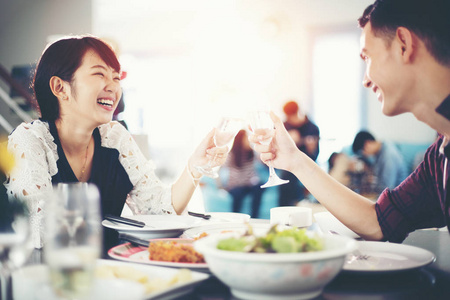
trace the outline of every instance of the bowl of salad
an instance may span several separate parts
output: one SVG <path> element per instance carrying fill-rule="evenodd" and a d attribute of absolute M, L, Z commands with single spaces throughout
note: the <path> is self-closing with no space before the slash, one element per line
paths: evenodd
<path fill-rule="evenodd" d="M 348 237 L 336 235 L 325 235 L 297 228 L 279 229 L 274 225 L 263 235 L 255 235 L 250 226 L 248 231 L 243 234 L 228 233 L 211 235 L 194 242 L 195 249 L 203 255 L 211 272 L 224 283 L 229 286 L 233 295 L 238 298 L 245 299 L 311 299 L 321 294 L 323 289 L 342 269 L 347 255 L 356 249 L 356 241 Z"/>

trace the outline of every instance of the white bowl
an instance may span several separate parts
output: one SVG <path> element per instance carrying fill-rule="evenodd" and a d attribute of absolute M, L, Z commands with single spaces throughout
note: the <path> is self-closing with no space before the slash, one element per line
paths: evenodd
<path fill-rule="evenodd" d="M 194 243 L 195 249 L 203 254 L 211 272 L 231 288 L 231 292 L 235 297 L 243 299 L 262 299 L 266 300 L 279 299 L 309 299 L 318 296 L 326 285 L 340 272 L 346 259 L 346 255 L 356 249 L 356 241 L 347 237 L 335 235 L 321 235 L 324 241 L 324 250 L 315 252 L 299 253 L 248 253 L 220 250 L 216 247 L 219 240 L 230 236 L 230 234 L 216 234 L 200 239 Z"/>
<path fill-rule="evenodd" d="M 354 232 L 347 227 L 334 216 L 330 212 L 326 211 L 327 212 L 319 212 L 314 214 L 314 217 L 319 227 L 325 235 L 326 234 L 331 233 L 335 233 L 352 238 L 359 238 L 359 235 Z"/>

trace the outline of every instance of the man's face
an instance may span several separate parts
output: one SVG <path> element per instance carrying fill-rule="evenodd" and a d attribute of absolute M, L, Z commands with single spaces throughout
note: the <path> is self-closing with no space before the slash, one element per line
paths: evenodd
<path fill-rule="evenodd" d="M 399 45 L 395 38 L 389 45 L 382 37 L 378 37 L 373 34 L 370 22 L 364 28 L 360 39 L 361 49 L 361 58 L 366 62 L 366 69 L 363 84 L 366 88 L 370 88 L 377 96 L 378 101 L 382 103 L 382 110 L 385 115 L 391 116 L 400 114 L 406 112 L 407 110 L 402 100 L 405 98 L 404 92 L 408 80 L 405 75 L 405 68 L 401 62 L 401 54 L 398 50 Z"/>
<path fill-rule="evenodd" d="M 376 154 L 378 149 L 376 141 L 368 140 L 367 140 L 364 145 L 363 149 L 362 154 L 367 157 L 372 156 Z"/>

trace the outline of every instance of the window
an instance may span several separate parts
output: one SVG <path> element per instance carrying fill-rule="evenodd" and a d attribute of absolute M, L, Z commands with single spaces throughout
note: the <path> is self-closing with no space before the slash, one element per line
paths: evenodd
<path fill-rule="evenodd" d="M 362 98 L 363 93 L 362 80 L 363 70 L 359 55 L 359 34 L 351 31 L 324 33 L 316 36 L 313 43 L 312 80 L 313 118 L 315 123 L 319 126 L 321 138 L 320 145 L 320 154 L 318 160 L 318 164 L 325 164 L 332 152 L 339 152 L 344 147 L 351 144 L 356 133 L 360 128 L 365 126 L 365 116 Z"/>

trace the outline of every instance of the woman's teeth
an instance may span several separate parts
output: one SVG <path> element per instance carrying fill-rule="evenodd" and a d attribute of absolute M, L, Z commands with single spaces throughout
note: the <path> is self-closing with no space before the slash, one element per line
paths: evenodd
<path fill-rule="evenodd" d="M 97 102 L 98 103 L 102 105 L 108 106 L 112 107 L 114 103 L 114 101 L 113 100 L 105 99 L 98 99 Z"/>

